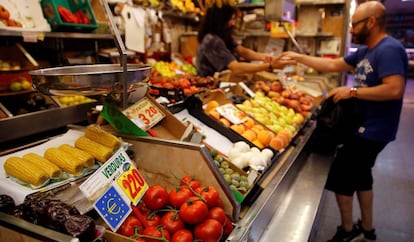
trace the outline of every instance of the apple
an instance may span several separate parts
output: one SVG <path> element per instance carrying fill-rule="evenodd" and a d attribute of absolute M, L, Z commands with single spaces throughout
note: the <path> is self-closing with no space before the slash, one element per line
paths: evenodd
<path fill-rule="evenodd" d="M 9 88 L 10 90 L 14 91 L 18 91 L 22 90 L 22 83 L 18 81 L 14 81 L 10 83 Z"/>
<path fill-rule="evenodd" d="M 282 84 L 278 81 L 273 81 L 275 82 L 272 82 L 271 86 L 271 90 L 275 92 L 280 92 L 284 89 L 283 88 Z"/>
<path fill-rule="evenodd" d="M 280 97 L 280 92 L 274 91 L 272 90 L 268 92 L 268 96 L 271 98 L 276 97 Z"/>
<path fill-rule="evenodd" d="M 27 90 L 28 89 L 32 86 L 30 82 L 28 80 L 24 79 L 21 81 L 21 87 L 23 90 Z"/>

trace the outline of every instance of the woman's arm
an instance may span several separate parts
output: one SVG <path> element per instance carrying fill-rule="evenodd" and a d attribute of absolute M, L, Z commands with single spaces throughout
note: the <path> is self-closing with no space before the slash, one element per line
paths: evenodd
<path fill-rule="evenodd" d="M 250 61 L 254 60 L 259 61 L 270 62 L 271 58 L 271 56 L 267 54 L 254 51 L 254 50 L 248 48 L 241 45 L 238 45 L 235 50 L 239 56 L 245 59 Z"/>
<path fill-rule="evenodd" d="M 233 74 L 252 73 L 262 71 L 271 71 L 274 69 L 281 69 L 288 65 L 296 64 L 296 61 L 292 59 L 284 58 L 281 56 L 277 56 L 279 57 L 275 57 L 271 58 L 271 62 L 265 63 L 257 63 L 243 62 L 239 62 L 235 60 L 231 62 L 227 65 L 227 68 L 231 70 Z"/>

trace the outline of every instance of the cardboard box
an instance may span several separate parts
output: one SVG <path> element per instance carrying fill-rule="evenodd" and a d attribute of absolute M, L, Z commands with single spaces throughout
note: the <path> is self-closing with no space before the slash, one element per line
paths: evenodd
<path fill-rule="evenodd" d="M 156 137 L 166 139 L 184 141 L 190 141 L 198 143 L 202 140 L 200 140 L 201 135 L 195 129 L 191 123 L 185 123 L 179 120 L 167 109 L 162 105 L 157 102 L 153 97 L 151 97 L 147 86 L 143 86 L 136 89 L 136 95 L 133 99 L 136 101 L 130 107 L 134 107 L 134 105 L 138 104 L 144 97 L 161 112 L 166 116 L 154 126 L 150 129 Z M 136 113 L 131 111 L 130 119 L 140 119 Z M 137 117 L 131 115 L 135 115 L 135 113 Z M 125 114 L 125 108 L 124 113 Z"/>

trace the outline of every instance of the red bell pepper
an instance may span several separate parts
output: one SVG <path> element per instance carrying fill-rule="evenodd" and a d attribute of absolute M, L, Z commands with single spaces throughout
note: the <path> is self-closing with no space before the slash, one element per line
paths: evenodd
<path fill-rule="evenodd" d="M 60 16 L 62 17 L 63 21 L 70 23 L 78 23 L 78 17 L 75 15 L 68 9 L 62 6 L 58 6 L 57 8 Z"/>

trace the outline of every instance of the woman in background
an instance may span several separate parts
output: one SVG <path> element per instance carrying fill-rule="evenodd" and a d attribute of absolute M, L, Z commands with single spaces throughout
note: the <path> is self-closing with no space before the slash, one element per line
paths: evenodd
<path fill-rule="evenodd" d="M 198 39 L 199 45 L 197 51 L 196 62 L 197 74 L 200 76 L 213 76 L 215 72 L 220 72 L 228 69 L 234 74 L 252 73 L 260 71 L 271 71 L 274 69 L 282 69 L 284 66 L 295 63 L 295 61 L 260 53 L 245 47 L 237 43 L 233 37 L 233 32 L 236 22 L 236 8 L 230 5 L 224 5 L 220 8 L 215 5 L 207 9 L 207 13 L 202 21 L 198 34 Z M 239 62 L 236 56 L 248 61 L 262 61 L 262 63 Z"/>

